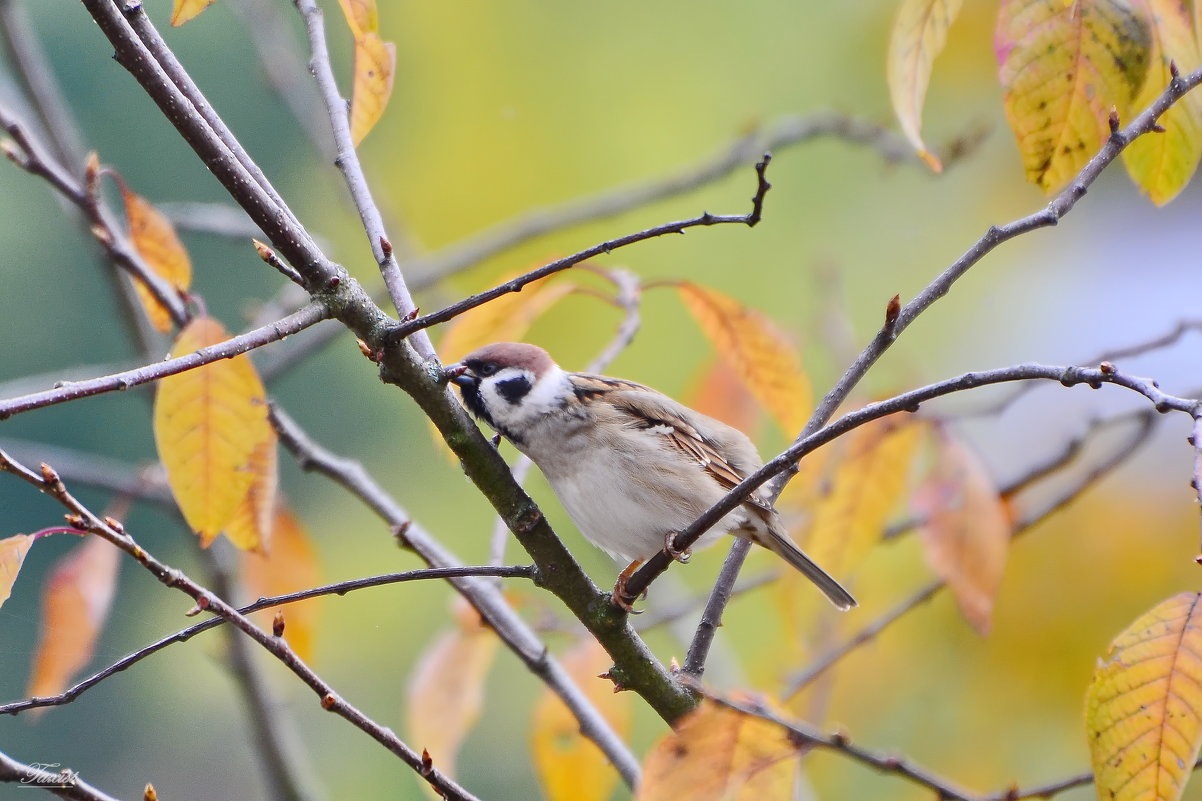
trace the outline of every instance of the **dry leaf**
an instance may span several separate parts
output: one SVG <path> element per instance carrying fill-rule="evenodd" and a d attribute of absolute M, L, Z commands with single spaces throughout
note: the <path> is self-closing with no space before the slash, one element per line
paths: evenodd
<path fill-rule="evenodd" d="M 476 612 L 457 596 L 455 596 L 457 627 L 440 635 L 421 657 L 412 675 L 407 692 L 407 725 L 410 742 L 429 753 L 436 768 L 451 776 L 455 776 L 455 764 L 459 748 L 479 717 L 483 702 L 483 685 L 494 659 L 499 641 L 494 633 L 482 624 Z"/>
<path fill-rule="evenodd" d="M 558 695 L 544 686 L 534 711 L 531 736 L 531 747 L 538 776 L 547 801 L 605 801 L 610 798 L 620 777 L 599 748 L 580 734 L 580 724 Z M 597 677 L 611 666 L 612 660 L 596 640 L 589 636 L 562 657 L 561 663 L 567 674 L 605 718 L 620 739 L 625 739 L 630 727 L 631 701 L 628 693 L 613 693 L 613 682 Z"/>
<path fill-rule="evenodd" d="M 1153 135 L 1139 137 L 1124 150 L 1123 159 L 1129 174 L 1156 205 L 1163 205 L 1176 197 L 1192 177 L 1202 156 L 1202 99 L 1191 91 L 1158 119 L 1166 131 Z M 1199 44 L 1194 34 L 1191 15 L 1182 0 L 1145 0 L 1151 21 L 1152 46 L 1151 64 L 1144 86 L 1132 105 L 1134 113 L 1141 111 L 1162 93 L 1171 80 L 1170 63 L 1175 63 L 1182 74 L 1192 71 L 1202 62 Z"/>
<path fill-rule="evenodd" d="M 268 426 L 270 434 L 267 439 L 260 442 L 252 453 L 249 462 L 249 469 L 255 476 L 245 497 L 224 529 L 225 536 L 240 549 L 246 551 L 269 552 L 272 542 L 273 524 L 276 518 L 277 492 L 278 481 L 276 437 L 275 430 Z"/>
<path fill-rule="evenodd" d="M 192 272 L 190 259 L 170 220 L 145 199 L 129 190 L 124 183 L 120 183 L 132 245 L 150 270 L 181 292 L 185 291 L 190 287 Z M 143 307 L 156 330 L 167 333 L 174 325 L 169 313 L 142 282 L 135 280 L 135 288 Z"/>
<path fill-rule="evenodd" d="M 743 384 L 738 375 L 726 360 L 716 359 L 703 368 L 695 382 L 695 388 L 686 394 L 686 404 L 697 411 L 721 421 L 744 432 L 750 432 L 756 421 L 759 410 L 754 397 Z"/>
<path fill-rule="evenodd" d="M 1202 631 L 1198 593 L 1182 593 L 1162 603 L 1138 619 L 1112 642 L 1105 658 L 1099 661 L 1086 694 L 1086 726 L 1099 799 L 1118 801 L 1178 801 L 1202 746 Z"/>
<path fill-rule="evenodd" d="M 988 471 L 977 455 L 961 443 L 943 434 L 939 438 L 937 460 L 930 474 L 912 497 L 911 506 L 920 519 L 919 531 L 928 563 L 936 573 L 947 582 L 964 617 L 982 635 L 989 632 L 994 604 L 1002 579 L 1012 531 L 1010 516 Z"/>
<path fill-rule="evenodd" d="M 282 504 L 276 504 L 270 552 L 264 553 L 246 552 L 243 557 L 243 579 L 247 590 L 253 598 L 282 595 L 314 587 L 321 583 L 320 561 L 307 533 L 298 519 Z M 320 608 L 319 599 L 310 599 L 279 607 L 283 612 L 286 624 L 285 639 L 306 664 L 312 662 Z M 256 613 L 265 624 L 271 620 L 276 610 L 269 609 Z"/>
<path fill-rule="evenodd" d="M 835 576 L 847 576 L 859 565 L 867 554 L 881 539 L 887 520 L 901 500 L 923 427 L 892 415 L 854 429 L 848 436 L 847 448 L 839 457 L 829 491 L 817 503 L 804 546 L 808 555 Z"/>
<path fill-rule="evenodd" d="M 107 617 L 114 596 L 119 566 L 120 552 L 112 543 L 92 534 L 60 559 L 51 571 L 43 589 L 41 630 L 34 657 L 34 665 L 27 692 L 30 697 L 57 695 L 67 689 L 71 678 L 91 660 L 97 637 Z"/>
<path fill-rule="evenodd" d="M 396 60 L 395 43 L 385 41 L 375 32 L 365 34 L 355 42 L 354 77 L 350 115 L 350 124 L 353 143 L 357 147 L 383 115 L 393 88 Z"/>
<path fill-rule="evenodd" d="M 273 441 L 274 434 L 268 421 L 264 388 L 247 356 L 241 355 L 232 359 L 222 360 L 162 379 L 158 384 L 154 407 L 154 430 L 157 449 L 174 496 L 188 524 L 200 535 L 202 545 L 207 546 L 233 519 L 257 479 L 252 459 L 264 442 Z M 227 335 L 218 322 L 209 318 L 196 318 L 179 334 L 171 356 L 180 356 L 227 339 Z"/>
<path fill-rule="evenodd" d="M 799 747 L 782 727 L 757 717 L 746 715 L 707 699 L 680 723 L 676 732 L 667 735 L 654 745 L 645 760 L 643 777 L 636 796 L 637 801 L 696 801 L 718 799 L 733 801 L 793 801 L 798 768 L 792 760 L 799 752 Z"/>
<path fill-rule="evenodd" d="M 10 597 L 12 589 L 24 559 L 35 539 L 34 535 L 18 534 L 0 540 L 0 606 Z"/>
<path fill-rule="evenodd" d="M 175 0 L 174 6 L 170 22 L 172 26 L 180 26 L 193 19 L 216 0 Z"/>
<path fill-rule="evenodd" d="M 1109 136 L 1108 117 L 1113 106 L 1121 119 L 1126 119 L 1132 99 L 1145 80 L 1150 49 L 1149 31 L 1141 13 L 1130 3 L 1111 0 L 1001 0 L 995 41 L 1007 119 L 1018 143 L 1028 179 L 1050 193 L 1060 188 L 1082 168 Z"/>
<path fill-rule="evenodd" d="M 377 3 L 373 0 L 338 0 L 353 36 L 357 39 L 366 33 L 379 31 Z"/>
<path fill-rule="evenodd" d="M 946 44 L 948 29 L 960 11 L 962 0 L 903 0 L 891 32 L 886 67 L 891 100 L 903 132 L 923 160 L 937 173 L 943 169 L 937 157 L 929 152 L 921 136 L 921 117 L 933 62 Z"/>
<path fill-rule="evenodd" d="M 748 389 L 772 415 L 785 433 L 791 436 L 801 431 L 811 408 L 811 386 L 796 350 L 768 318 L 727 295 L 699 285 L 683 282 L 676 285 L 681 298 L 719 355 L 730 363 Z"/>

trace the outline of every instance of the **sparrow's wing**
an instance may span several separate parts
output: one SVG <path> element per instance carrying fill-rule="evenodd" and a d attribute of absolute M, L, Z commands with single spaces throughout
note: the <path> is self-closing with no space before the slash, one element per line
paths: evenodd
<path fill-rule="evenodd" d="M 720 422 L 689 409 L 661 393 L 637 383 L 598 376 L 576 374 L 571 378 L 578 398 L 586 404 L 605 403 L 624 418 L 628 425 L 657 433 L 663 437 L 666 444 L 680 452 L 726 489 L 733 488 L 745 478 L 748 470 L 758 468 L 759 461 L 750 442 L 739 432 Z M 746 503 L 770 513 L 773 507 L 762 494 L 757 492 L 747 498 Z M 724 441 L 703 434 L 688 418 L 695 418 L 718 433 L 725 433 Z"/>

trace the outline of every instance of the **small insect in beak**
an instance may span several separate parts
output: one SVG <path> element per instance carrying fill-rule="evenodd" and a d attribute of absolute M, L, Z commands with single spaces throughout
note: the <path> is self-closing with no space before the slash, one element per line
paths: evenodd
<path fill-rule="evenodd" d="M 478 384 L 478 379 L 465 364 L 460 363 L 447 366 L 444 368 L 443 373 L 447 380 L 461 387 L 470 387 Z"/>

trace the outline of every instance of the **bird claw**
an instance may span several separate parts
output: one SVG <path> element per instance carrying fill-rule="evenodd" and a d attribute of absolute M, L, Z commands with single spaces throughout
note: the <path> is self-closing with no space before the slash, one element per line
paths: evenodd
<path fill-rule="evenodd" d="M 665 542 L 664 551 L 672 560 L 681 564 L 687 564 L 691 557 L 691 550 L 687 548 L 682 550 L 677 550 L 674 546 L 674 540 L 677 532 L 670 532 L 665 535 Z"/>
<path fill-rule="evenodd" d="M 632 596 L 627 589 L 627 583 L 638 567 L 642 565 L 643 560 L 636 560 L 628 565 L 618 576 L 611 595 L 611 603 L 629 614 L 641 614 L 644 610 L 635 610 L 632 605 L 642 596 Z"/>

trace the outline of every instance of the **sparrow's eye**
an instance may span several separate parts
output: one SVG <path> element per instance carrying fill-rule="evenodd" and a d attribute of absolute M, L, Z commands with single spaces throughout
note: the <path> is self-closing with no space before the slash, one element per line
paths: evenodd
<path fill-rule="evenodd" d="M 499 368 L 495 363 L 481 363 L 474 371 L 479 377 L 488 377 L 496 374 Z"/>

